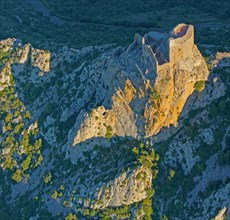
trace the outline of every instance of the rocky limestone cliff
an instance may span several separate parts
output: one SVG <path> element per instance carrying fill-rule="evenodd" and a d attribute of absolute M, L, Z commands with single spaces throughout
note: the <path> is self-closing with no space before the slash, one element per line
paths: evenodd
<path fill-rule="evenodd" d="M 103 106 L 101 106 L 95 109 L 92 109 L 91 113 L 86 115 L 84 122 L 81 127 L 77 135 L 74 140 L 74 144 L 78 143 L 84 140 L 90 139 L 92 137 L 96 137 L 100 136 L 109 138 L 114 135 L 123 136 L 137 136 L 137 129 L 135 123 L 134 114 L 129 104 L 132 100 L 134 96 L 136 91 L 131 82 L 128 80 L 125 85 L 124 91 L 118 88 L 112 98 L 113 104 L 111 110 L 107 109 Z"/>
<path fill-rule="evenodd" d="M 223 209 L 221 209 L 217 216 L 211 220 L 224 220 L 226 215 L 227 209 L 225 206 Z"/>
<path fill-rule="evenodd" d="M 204 81 L 208 79 L 209 72 L 205 61 L 194 43 L 194 39 L 193 26 L 189 25 L 181 24 L 182 28 L 181 32 L 175 34 L 175 29 L 168 34 L 164 34 L 151 32 L 143 37 L 139 35 L 135 35 L 134 42 L 126 49 L 122 48 L 118 48 L 108 55 L 103 63 L 104 69 L 99 77 L 95 95 L 97 99 L 96 106 L 90 113 L 85 113 L 83 121 L 79 120 L 76 125 L 77 132 L 73 142 L 73 145 L 94 137 L 106 137 L 110 138 L 115 135 L 119 136 L 144 137 L 149 137 L 159 132 L 162 127 L 167 127 L 172 124 L 176 126 L 178 118 L 188 97 L 194 92 L 194 86 L 197 81 Z M 104 89 L 101 87 L 109 87 L 104 98 L 100 97 Z M 93 76 L 94 72 L 90 70 L 89 77 Z"/>
<path fill-rule="evenodd" d="M 44 73 L 45 72 L 49 72 L 50 70 L 50 63 L 51 55 L 50 51 L 46 50 L 37 49 L 33 48 L 30 44 L 23 45 L 21 41 L 13 38 L 9 38 L 1 41 L 0 46 L 0 52 L 2 53 L 6 53 L 6 57 L 11 56 L 11 59 L 7 61 L 10 64 L 14 63 L 25 64 L 26 62 L 30 62 L 33 67 L 38 67 L 39 70 Z"/>
<path fill-rule="evenodd" d="M 171 124 L 176 124 L 179 116 L 181 112 L 188 97 L 192 94 L 194 90 L 194 86 L 197 81 L 207 80 L 209 73 L 205 62 L 196 46 L 197 45 L 193 45 L 193 55 L 183 60 L 178 61 L 171 69 L 167 68 L 163 68 L 157 75 L 154 87 L 155 87 L 159 95 L 160 99 L 157 103 L 158 107 L 154 109 L 152 108 L 146 112 L 146 119 L 151 118 L 154 114 L 158 113 L 158 115 L 154 121 L 149 120 L 147 123 L 146 132 L 148 137 L 158 132 L 162 127 L 167 126 Z"/>
<path fill-rule="evenodd" d="M 144 200 L 147 196 L 147 189 L 151 188 L 152 182 L 152 171 L 144 166 L 142 166 L 135 169 L 130 173 L 124 172 L 119 176 L 112 182 L 99 188 L 95 194 L 97 203 L 91 204 L 91 208 L 98 209 L 102 209 L 106 207 L 117 207 L 123 205 L 127 205 Z"/>
<path fill-rule="evenodd" d="M 49 51 L 39 50 L 41 49 L 36 49 L 32 48 L 31 53 L 31 62 L 33 66 L 37 67 L 43 72 L 49 72 L 50 70 L 50 53 Z"/>
<path fill-rule="evenodd" d="M 65 121 L 69 117 L 68 112 L 78 112 L 75 124 L 69 134 L 71 144 L 75 145 L 96 137 L 105 137 L 109 139 L 115 136 L 140 138 L 149 137 L 159 132 L 162 127 L 176 124 L 180 113 L 187 99 L 194 90 L 195 82 L 208 79 L 208 72 L 206 64 L 192 40 L 191 27 L 187 37 L 185 32 L 179 37 L 172 32 L 167 35 L 151 32 L 143 37 L 135 35 L 134 42 L 127 48 L 118 48 L 105 53 L 87 65 L 83 62 L 70 76 L 72 84 L 71 89 L 76 81 L 75 75 L 79 75 L 79 85 L 77 89 L 76 101 L 71 101 L 74 107 L 66 108 L 67 116 L 62 113 L 61 120 Z M 95 184 L 92 189 L 94 203 L 84 205 L 95 209 L 125 205 L 144 200 L 147 196 L 147 189 L 152 185 L 152 172 L 144 167 L 138 167 L 130 173 L 123 173 L 117 176 L 112 182 L 104 181 L 103 186 L 99 184 L 96 191 Z M 9 68 L 12 62 L 21 64 L 14 67 L 17 76 L 21 76 L 28 65 L 33 67 L 31 75 L 37 74 L 32 81 L 39 82 L 45 72 L 51 72 L 46 76 L 47 80 L 57 67 L 65 56 L 69 63 L 76 57 L 80 57 L 88 53 L 93 53 L 93 48 L 87 48 L 77 51 L 64 48 L 61 55 L 52 54 L 52 63 L 50 63 L 50 52 L 34 48 L 28 43 L 24 47 L 20 41 L 13 39 L 2 41 L 4 51 L 14 54 L 14 59 L 7 61 Z M 44 136 L 47 142 L 53 144 L 57 142 L 56 130 L 52 125 L 56 120 L 49 115 L 45 121 L 44 126 L 48 128 Z M 182 46 L 175 44 L 177 49 L 166 46 L 174 39 L 178 41 L 183 36 Z M 11 78 L 6 76 L 1 78 L 7 83 Z M 88 189 L 81 186 L 81 191 L 87 193 Z M 53 95 L 52 100 L 56 100 L 57 96 Z M 172 48 L 174 53 L 169 53 Z M 34 107 L 39 103 L 33 103 Z M 185 42 L 188 37 L 189 43 Z M 139 180 L 137 176 L 142 176 Z M 83 199 L 86 196 L 82 194 Z M 102 144 L 99 138 L 98 141 Z"/>
<path fill-rule="evenodd" d="M 105 210 L 114 207 L 118 209 L 124 205 L 132 205 L 131 212 L 138 213 L 135 209 L 144 201 L 148 200 L 148 195 L 154 181 L 154 174 L 148 168 L 136 163 L 138 158 L 133 158 L 133 147 L 138 146 L 135 139 L 141 139 L 162 153 L 158 166 L 164 166 L 166 170 L 164 178 L 160 179 L 160 188 L 156 188 L 153 204 L 158 205 L 157 194 L 166 185 L 162 179 L 172 183 L 161 196 L 174 191 L 175 197 L 161 197 L 162 201 L 155 210 L 159 209 L 159 220 L 164 213 L 172 203 L 178 207 L 178 200 L 187 195 L 180 210 L 181 216 L 191 210 L 190 204 L 198 202 L 198 206 L 191 209 L 196 210 L 197 216 L 190 215 L 188 219 L 209 219 L 217 214 L 216 208 L 220 209 L 229 204 L 228 200 L 229 184 L 220 187 L 212 194 L 203 198 L 199 197 L 200 189 L 206 188 L 212 180 L 224 180 L 229 176 L 227 170 L 229 166 L 217 166 L 212 159 L 203 161 L 202 154 L 210 151 L 217 146 L 215 142 L 215 136 L 226 124 L 217 117 L 219 123 L 210 121 L 208 111 L 214 100 L 216 105 L 220 97 L 224 96 L 228 88 L 226 82 L 216 74 L 211 74 L 202 92 L 193 92 L 195 82 L 207 79 L 208 73 L 206 64 L 193 41 L 193 28 L 183 24 L 168 34 L 151 32 L 143 37 L 136 34 L 133 43 L 127 48 L 118 48 L 114 50 L 105 45 L 98 47 L 89 47 L 78 50 L 65 47 L 56 53 L 52 53 L 52 60 L 50 64 L 50 52 L 36 49 L 29 44 L 23 46 L 20 40 L 8 39 L 0 42 L 0 48 L 5 57 L 0 60 L 5 65 L 1 65 L 0 90 L 9 84 L 13 76 L 16 80 L 17 93 L 26 103 L 26 109 L 31 110 L 31 123 L 26 123 L 28 133 L 40 127 L 44 139 L 49 146 L 44 145 L 44 166 L 39 167 L 31 177 L 27 185 L 19 184 L 11 184 L 12 195 L 4 191 L 2 197 L 12 196 L 12 204 L 25 193 L 32 191 L 34 196 L 38 196 L 45 208 L 54 214 L 58 212 L 78 212 L 82 213 L 87 209 Z M 222 66 L 228 65 L 229 53 L 218 54 L 213 65 Z M 187 183 L 195 185 L 188 191 L 184 191 L 183 186 L 177 188 L 177 183 L 173 181 L 179 178 L 178 183 L 184 185 L 185 174 L 188 178 L 191 173 L 195 175 Z M 197 176 L 196 167 L 202 163 L 206 163 L 207 167 L 203 176 Z M 46 185 L 43 178 L 52 173 L 52 183 Z M 168 168 L 176 171 L 175 179 L 168 178 Z M 190 109 L 198 111 L 198 116 L 190 117 Z M 170 45 L 176 46 L 170 54 L 169 44 L 173 39 L 174 44 Z M 229 99 L 225 99 L 217 106 L 223 108 L 223 103 L 227 105 Z M 179 115 L 178 127 L 162 128 L 172 124 L 176 125 Z M 206 144 L 209 150 L 200 151 L 202 144 Z M 9 154 L 9 149 L 3 150 L 3 155 Z M 118 138 L 119 136 L 133 137 L 135 138 Z M 186 116 L 192 119 L 186 122 Z M 53 198 L 58 191 L 57 199 Z M 145 212 L 141 212 L 137 215 L 141 216 Z M 161 152 L 167 147 L 167 152 Z M 175 184 L 176 189 L 170 187 Z M 143 137 L 152 137 L 147 140 Z M 49 74 L 43 75 L 47 70 Z M 193 132 L 199 133 L 194 136 Z M 162 145 L 163 140 L 167 141 Z M 34 122 L 39 119 L 39 123 Z"/>

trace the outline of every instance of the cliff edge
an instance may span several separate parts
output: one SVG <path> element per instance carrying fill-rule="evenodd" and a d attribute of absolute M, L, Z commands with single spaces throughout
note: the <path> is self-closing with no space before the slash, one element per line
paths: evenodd
<path fill-rule="evenodd" d="M 97 87 L 95 94 L 96 99 L 95 106 L 90 112 L 85 113 L 79 117 L 75 125 L 76 133 L 73 143 L 75 145 L 93 137 L 105 137 L 110 138 L 114 136 L 128 136 L 136 138 L 150 137 L 159 132 L 162 127 L 167 127 L 171 125 L 176 126 L 178 118 L 188 97 L 193 93 L 195 83 L 199 81 L 206 81 L 208 77 L 209 73 L 206 63 L 194 42 L 194 29 L 192 25 L 180 24 L 167 34 L 151 32 L 143 36 L 136 34 L 133 43 L 127 48 L 123 48 L 119 47 L 107 55 L 106 59 L 102 62 L 104 67 L 99 77 Z M 101 97 L 105 87 L 107 88 L 106 97 Z M 93 77 L 95 71 L 89 71 L 88 74 Z M 98 61 L 92 65 L 98 65 Z"/>

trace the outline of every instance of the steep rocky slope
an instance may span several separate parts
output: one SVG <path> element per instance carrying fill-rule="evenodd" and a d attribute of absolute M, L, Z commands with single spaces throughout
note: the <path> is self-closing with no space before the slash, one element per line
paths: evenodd
<path fill-rule="evenodd" d="M 159 132 L 162 127 L 167 127 L 172 124 L 176 125 L 179 116 L 187 99 L 193 93 L 195 82 L 207 80 L 209 72 L 202 56 L 194 43 L 193 34 L 193 27 L 182 24 L 177 27 L 169 34 L 163 34 L 151 32 L 143 37 L 136 35 L 134 41 L 125 51 L 120 48 L 114 51 L 112 56 L 107 62 L 99 80 L 97 88 L 95 92 L 95 97 L 100 97 L 103 91 L 102 86 L 109 86 L 109 89 L 112 93 L 112 99 L 109 95 L 104 96 L 103 105 L 93 109 L 90 114 L 86 114 L 84 122 L 77 121 L 81 125 L 74 140 L 73 145 L 94 137 L 103 137 L 117 135 L 117 136 L 148 137 Z M 184 33 L 174 33 L 178 28 L 185 29 Z M 94 75 L 94 72 L 89 73 Z"/>
<path fill-rule="evenodd" d="M 6 168 L 0 179 L 1 204 L 12 212 L 0 208 L 0 216 L 11 219 L 13 215 L 20 219 L 40 218 L 61 219 L 70 212 L 82 219 L 147 219 L 152 218 L 161 219 L 164 215 L 171 219 L 208 219 L 217 215 L 217 211 L 229 205 L 229 164 L 228 160 L 229 150 L 229 118 L 228 114 L 229 102 L 229 54 L 217 54 L 216 58 L 209 62 L 212 67 L 210 76 L 206 63 L 193 41 L 193 26 L 181 24 L 167 34 L 151 32 L 142 37 L 136 33 L 133 43 L 126 48 L 105 45 L 96 47 L 89 47 L 77 50 L 64 47 L 55 52 L 33 48 L 30 44 L 23 45 L 20 40 L 8 39 L 0 42 L 1 52 L 0 63 L 1 67 L 0 90 L 5 91 L 8 86 L 12 87 L 14 96 L 20 101 L 22 109 L 17 109 L 23 113 L 27 110 L 31 115 L 22 120 L 24 126 L 14 137 L 21 149 L 29 138 L 28 153 L 33 160 L 27 159 L 23 153 L 14 154 L 15 146 L 0 148 L 4 155 L 11 155 L 19 164 Z M 6 126 L 10 138 L 21 117 L 5 106 L 4 101 L 6 97 L 13 102 L 12 95 L 1 97 L 1 107 L 14 115 L 9 126 L 10 116 L 1 112 L 1 140 L 10 140 L 4 131 Z M 39 138 L 43 139 L 42 146 L 33 143 Z M 13 181 L 3 175 L 13 176 Z M 28 133 L 31 137 L 27 138 L 23 137 Z M 20 170 L 24 167 L 23 176 Z M 26 205 L 24 201 L 31 201 Z M 10 198 L 7 202 L 4 198 Z M 18 213 L 14 207 L 18 207 Z M 41 153 L 40 159 L 36 161 Z"/>

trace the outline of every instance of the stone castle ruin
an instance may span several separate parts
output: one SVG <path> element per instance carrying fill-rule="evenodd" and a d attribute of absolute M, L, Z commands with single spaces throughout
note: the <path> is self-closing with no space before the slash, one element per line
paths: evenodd
<path fill-rule="evenodd" d="M 163 68 L 172 66 L 180 60 L 185 59 L 193 54 L 194 36 L 194 28 L 192 25 L 178 24 L 172 31 L 168 33 L 151 32 L 145 35 L 142 39 L 142 46 L 143 54 L 150 56 L 149 60 L 155 68 L 156 74 Z"/>
<path fill-rule="evenodd" d="M 193 25 L 179 24 L 168 33 L 160 33 L 152 31 L 143 36 L 136 34 L 134 40 L 128 48 L 118 48 L 114 50 L 106 68 L 101 77 L 103 83 L 108 83 L 108 88 L 112 88 L 112 98 L 108 97 L 107 101 L 103 100 L 103 105 L 96 108 L 89 114 L 85 114 L 84 121 L 79 120 L 77 133 L 74 139 L 73 146 L 92 137 L 105 137 L 108 132 L 103 124 L 108 125 L 112 128 L 112 133 L 122 137 L 127 136 L 139 138 L 137 135 L 144 137 L 150 137 L 159 132 L 163 127 L 176 126 L 181 112 L 189 96 L 193 93 L 195 82 L 208 79 L 209 72 L 205 61 L 194 43 L 194 30 Z M 103 115 L 106 111 L 106 116 Z"/>

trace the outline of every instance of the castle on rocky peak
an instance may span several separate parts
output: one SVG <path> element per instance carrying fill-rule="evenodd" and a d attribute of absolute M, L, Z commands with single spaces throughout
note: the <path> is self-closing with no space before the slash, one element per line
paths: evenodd
<path fill-rule="evenodd" d="M 174 28 L 168 33 L 161 33 L 152 31 L 145 35 L 142 39 L 142 46 L 143 54 L 148 55 L 146 56 L 151 56 L 151 61 L 155 69 L 157 73 L 166 66 L 170 66 L 175 64 L 178 60 L 183 60 L 192 55 L 192 52 L 194 44 L 194 29 L 193 25 L 188 25 L 183 23 L 178 25 Z"/>

